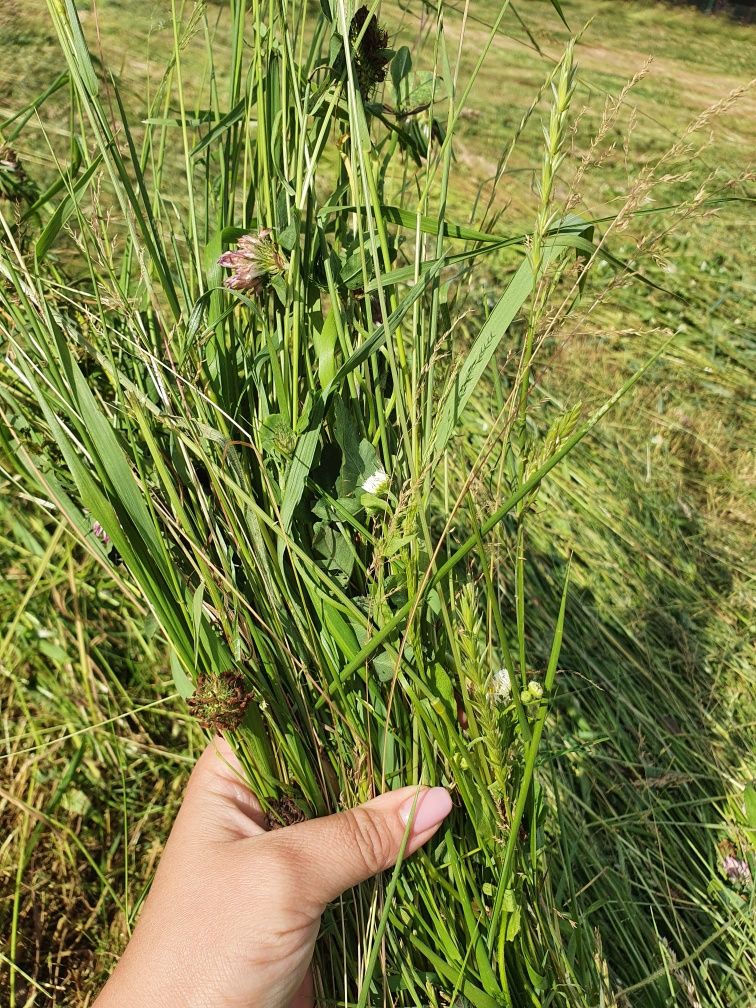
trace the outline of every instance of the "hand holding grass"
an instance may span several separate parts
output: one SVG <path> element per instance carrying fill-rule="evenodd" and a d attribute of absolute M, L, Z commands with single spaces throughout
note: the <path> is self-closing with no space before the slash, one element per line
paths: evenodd
<path fill-rule="evenodd" d="M 657 951 L 685 931 L 667 868 L 611 835 L 616 823 L 634 824 L 635 795 L 603 794 L 600 774 L 588 800 L 562 801 L 584 765 L 626 769 L 614 751 L 594 759 L 596 748 L 624 731 L 628 766 L 636 766 L 639 708 L 631 703 L 625 732 L 614 695 L 636 647 L 643 691 L 649 682 L 645 615 L 668 593 L 663 579 L 648 589 L 647 560 L 659 570 L 678 570 L 657 558 L 658 528 L 633 540 L 634 510 L 606 510 L 605 475 L 618 469 L 608 453 L 557 476 L 556 467 L 657 360 L 662 348 L 600 406 L 590 362 L 600 361 L 612 382 L 627 363 L 608 354 L 626 302 L 608 303 L 655 247 L 649 214 L 663 213 L 659 239 L 677 219 L 678 163 L 686 174 L 692 133 L 686 130 L 653 166 L 646 155 L 627 200 L 603 177 L 626 89 L 609 104 L 590 142 L 569 115 L 579 84 L 570 40 L 485 180 L 474 177 L 462 112 L 486 113 L 497 103 L 488 83 L 480 111 L 466 107 L 489 50 L 495 53 L 509 5 L 501 0 L 479 21 L 440 1 L 416 42 L 390 52 L 413 20 L 387 3 L 385 28 L 375 12 L 345 0 L 318 5 L 227 1 L 211 24 L 204 4 L 173 10 L 173 50 L 161 85 L 128 116 L 131 99 L 91 56 L 74 4 L 48 3 L 71 82 L 71 167 L 19 217 L 0 210 L 0 485 L 12 457 L 22 461 L 21 497 L 63 517 L 142 614 L 128 636 L 169 652 L 175 690 L 204 728 L 232 734 L 249 785 L 262 799 L 295 791 L 306 809 L 323 813 L 338 797 L 348 805 L 389 781 L 414 785 L 422 764 L 431 782 L 452 782 L 465 813 L 446 834 L 435 858 L 415 858 L 385 885 L 366 886 L 328 910 L 312 971 L 323 1004 L 480 1007 L 541 1003 L 547 997 L 595 1005 L 652 983 L 682 985 L 690 962 Z M 421 797 L 413 788 L 345 815 L 266 833 L 260 807 L 212 750 L 200 764 L 133 941 L 98 1006 L 297 1005 L 313 1000 L 306 972 L 325 902 L 423 840 L 401 824 L 400 803 Z M 580 407 L 543 376 L 579 332 L 579 372 L 595 411 L 579 426 Z M 108 724 L 115 696 L 132 710 L 137 681 L 114 674 L 104 722 L 96 690 L 87 689 L 88 725 Z M 557 685 L 557 668 L 608 684 L 608 717 L 585 714 L 589 688 Z M 574 547 L 582 618 L 563 662 L 568 581 L 564 559 Z M 16 965 L 20 902 L 11 902 L 11 1008 L 24 972 Z M 538 170 L 529 144 L 549 93 L 553 95 Z M 707 893 L 711 858 L 703 845 L 670 837 L 672 850 L 701 848 L 699 891 Z M 630 311 L 640 330 L 671 318 L 659 302 Z M 638 552 L 638 577 L 626 585 L 620 542 Z M 645 914 L 647 891 L 669 891 L 669 904 L 658 916 Z M 22 829 L 17 895 L 35 842 Z M 517 124 L 520 101 L 507 91 L 500 119 Z M 688 947 L 709 949 L 694 911 Z M 711 178 L 687 202 L 703 214 Z M 680 658 L 664 642 L 663 683 Z M 710 970 L 717 1006 L 734 1001 Z M 607 834 L 597 860 L 584 834 Z M 76 647 L 84 655 L 84 616 L 76 612 Z M 555 742 L 538 751 L 551 711 Z M 93 643 L 92 673 L 111 661 Z M 414 826 L 423 823 L 434 793 L 424 795 Z M 595 173 L 601 211 L 584 188 Z M 656 198 L 674 181 L 673 207 Z M 662 498 L 679 526 L 677 498 Z M 538 202 L 523 234 L 532 187 Z"/>
<path fill-rule="evenodd" d="M 210 744 L 196 765 L 141 917 L 126 951 L 97 1002 L 97 1008 L 195 1008 L 211 1006 L 242 1008 L 304 1008 L 315 1003 L 309 966 L 325 905 L 353 886 L 395 864 L 406 841 L 405 857 L 430 839 L 452 806 L 448 793 L 441 788 L 401 788 L 340 814 L 266 832 L 262 807 L 243 782 L 242 771 L 228 744 L 220 737 Z"/>

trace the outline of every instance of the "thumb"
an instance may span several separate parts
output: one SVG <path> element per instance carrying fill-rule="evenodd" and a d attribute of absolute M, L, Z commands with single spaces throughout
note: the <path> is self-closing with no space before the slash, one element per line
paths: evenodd
<path fill-rule="evenodd" d="M 412 786 L 384 794 L 358 807 L 330 816 L 301 823 L 277 832 L 276 836 L 284 846 L 289 863 L 300 868 L 298 881 L 301 895 L 314 903 L 319 914 L 326 904 L 351 887 L 394 865 L 397 860 L 409 827 L 405 856 L 411 854 L 431 838 L 451 809 L 452 801 L 447 791 L 441 787 L 425 788 Z"/>

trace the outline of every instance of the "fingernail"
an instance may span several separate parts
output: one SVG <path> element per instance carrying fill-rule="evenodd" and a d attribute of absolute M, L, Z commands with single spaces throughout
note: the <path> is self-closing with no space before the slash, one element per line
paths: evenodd
<path fill-rule="evenodd" d="M 412 834 L 419 835 L 439 824 L 448 814 L 452 807 L 451 797 L 445 789 L 440 787 L 435 787 L 429 789 L 418 797 L 413 796 L 404 803 L 399 810 L 402 821 L 406 824 L 412 816 Z"/>

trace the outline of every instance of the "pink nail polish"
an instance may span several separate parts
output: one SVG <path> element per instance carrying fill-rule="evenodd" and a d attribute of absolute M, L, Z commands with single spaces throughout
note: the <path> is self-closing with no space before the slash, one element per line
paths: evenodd
<path fill-rule="evenodd" d="M 405 824 L 410 818 L 414 812 L 411 833 L 416 836 L 425 832 L 440 823 L 448 815 L 453 805 L 449 794 L 444 788 L 435 787 L 428 790 L 417 798 L 413 797 L 407 800 L 400 808 L 400 815 Z"/>

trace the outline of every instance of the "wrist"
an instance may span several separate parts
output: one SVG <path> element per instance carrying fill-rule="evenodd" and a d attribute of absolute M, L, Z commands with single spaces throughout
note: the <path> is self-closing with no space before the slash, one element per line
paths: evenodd
<path fill-rule="evenodd" d="M 181 975 L 177 969 L 166 969 L 162 963 L 156 963 L 153 956 L 139 955 L 132 941 L 98 996 L 93 1008 L 207 1008 L 210 1000 L 199 997 L 198 988 L 190 984 L 186 975 Z"/>

